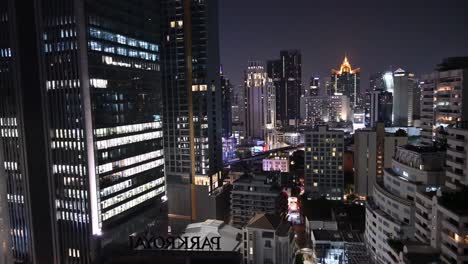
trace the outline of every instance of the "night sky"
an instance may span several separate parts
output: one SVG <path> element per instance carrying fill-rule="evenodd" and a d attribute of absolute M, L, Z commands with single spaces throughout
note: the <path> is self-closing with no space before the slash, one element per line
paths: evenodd
<path fill-rule="evenodd" d="M 265 60 L 279 58 L 280 49 L 300 49 L 302 53 L 303 81 L 308 80 L 314 74 L 322 77 L 329 76 L 331 68 L 338 68 L 346 52 L 353 67 L 361 67 L 362 87 L 367 89 L 369 73 L 400 68 L 414 72 L 418 75 L 429 72 L 446 56 L 468 56 L 468 0 L 395 0 L 389 1 L 371 0 L 220 0 L 220 37 L 221 59 L 225 72 L 236 85 L 242 84 L 243 72 L 249 60 Z"/>

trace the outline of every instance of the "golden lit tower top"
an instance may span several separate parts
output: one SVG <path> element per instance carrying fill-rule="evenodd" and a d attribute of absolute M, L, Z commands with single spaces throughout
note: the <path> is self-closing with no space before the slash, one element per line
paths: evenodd
<path fill-rule="evenodd" d="M 340 71 L 332 69 L 332 73 L 335 74 L 341 75 L 343 73 L 347 73 L 354 74 L 358 72 L 359 72 L 360 69 L 359 68 L 355 69 L 352 69 L 351 65 L 348 60 L 346 54 L 343 62 L 340 67 Z"/>

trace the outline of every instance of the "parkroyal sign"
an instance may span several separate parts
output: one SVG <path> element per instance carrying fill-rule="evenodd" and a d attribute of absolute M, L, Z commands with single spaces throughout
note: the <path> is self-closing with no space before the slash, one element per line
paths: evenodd
<path fill-rule="evenodd" d="M 142 249 L 165 250 L 195 250 L 210 251 L 221 250 L 220 245 L 220 237 L 202 237 L 194 236 L 190 237 L 186 236 L 170 236 L 166 237 L 150 235 L 140 235 L 142 236 L 131 235 L 129 238 L 129 245 L 131 249 Z"/>

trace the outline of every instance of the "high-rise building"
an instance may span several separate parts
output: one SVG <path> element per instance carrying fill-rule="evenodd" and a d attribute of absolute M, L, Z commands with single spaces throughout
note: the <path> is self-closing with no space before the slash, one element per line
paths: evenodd
<path fill-rule="evenodd" d="M 394 87 L 393 94 L 393 126 L 413 126 L 414 107 L 414 98 L 421 94 L 417 92 L 418 86 L 418 82 L 414 79 L 414 74 L 400 68 L 393 72 L 393 76 Z"/>
<path fill-rule="evenodd" d="M 468 241 L 468 211 L 465 206 L 468 202 L 468 174 L 466 168 L 468 153 L 465 147 L 468 141 L 468 127 L 466 122 L 458 122 L 448 128 L 446 159 L 445 163 L 447 167 L 445 173 L 445 186 L 429 186 L 425 188 L 418 188 L 415 201 L 415 239 L 430 249 L 425 251 L 433 251 L 439 257 L 435 259 L 443 263 L 455 263 L 460 264 L 465 263 L 468 258 L 468 253 L 466 249 L 466 245 Z M 408 242 L 401 241 L 404 245 Z"/>
<path fill-rule="evenodd" d="M 385 73 L 380 72 L 371 75 L 369 81 L 369 90 L 365 94 L 365 98 L 364 107 L 366 119 L 366 126 L 370 127 L 374 127 L 378 122 L 383 122 L 387 126 L 392 126 L 393 96 L 393 73 L 389 72 Z"/>
<path fill-rule="evenodd" d="M 349 107 L 349 97 L 342 95 L 335 95 L 333 96 L 309 96 L 301 97 L 300 103 L 301 115 L 301 120 L 304 124 L 311 125 L 315 125 L 321 122 L 334 122 L 347 121 L 351 120 L 351 110 Z"/>
<path fill-rule="evenodd" d="M 437 68 L 433 73 L 422 76 L 421 85 L 422 98 L 421 101 L 421 139 L 424 144 L 431 144 L 436 138 L 440 127 L 445 127 L 456 122 L 468 120 L 468 87 L 468 57 L 446 58 Z"/>
<path fill-rule="evenodd" d="M 222 137 L 227 138 L 231 137 L 232 135 L 232 107 L 231 100 L 233 88 L 233 86 L 230 81 L 224 73 L 221 66 L 220 76 L 221 74 L 221 82 L 222 98 L 221 103 L 222 101 Z"/>
<path fill-rule="evenodd" d="M 222 94 L 220 72 L 218 26 L 218 0 L 195 1 L 183 0 L 185 1 L 163 0 L 163 18 L 162 25 L 164 104 L 164 133 L 165 169 L 168 189 L 169 209 L 169 215 L 171 222 L 181 228 L 186 226 L 190 221 L 202 221 L 216 218 L 215 194 L 218 184 L 222 167 Z"/>
<path fill-rule="evenodd" d="M 10 228 L 8 208 L 8 203 L 7 196 L 8 198 L 7 189 L 7 176 L 5 172 L 4 167 L 3 151 L 0 151 L 0 264 L 6 264 L 13 263 L 10 239 Z M 3 149 L 2 143 L 2 139 L 0 136 L 0 150 Z"/>
<path fill-rule="evenodd" d="M 448 135 L 447 140 L 447 151 L 446 174 L 447 178 L 445 183 L 447 187 L 454 190 L 458 190 L 463 188 L 463 186 L 468 186 L 468 167 L 466 161 L 468 161 L 468 126 L 466 122 L 460 122 L 455 125 L 448 127 L 447 131 Z"/>
<path fill-rule="evenodd" d="M 385 86 L 385 90 L 393 94 L 394 90 L 394 80 L 393 73 L 392 71 L 388 71 L 383 74 L 383 78 Z"/>
<path fill-rule="evenodd" d="M 241 85 L 233 87 L 233 91 L 231 97 L 232 132 L 232 136 L 236 139 L 237 143 L 241 143 L 245 136 L 245 113 L 246 109 L 245 94 L 245 89 L 244 85 Z"/>
<path fill-rule="evenodd" d="M 374 91 L 387 91 L 385 82 L 384 75 L 382 72 L 378 72 L 378 73 L 371 74 L 369 78 L 369 92 Z"/>
<path fill-rule="evenodd" d="M 318 126 L 315 130 L 306 132 L 305 135 L 305 190 L 311 193 L 312 196 L 324 196 L 329 199 L 337 200 L 341 200 L 344 192 L 344 164 L 343 160 L 344 146 L 344 132 L 337 130 L 329 130 L 327 126 Z"/>
<path fill-rule="evenodd" d="M 246 137 L 252 139 L 265 139 L 266 131 L 275 129 L 276 125 L 276 108 L 275 89 L 270 78 L 268 77 L 262 62 L 252 61 L 249 64 L 245 74 L 245 84 L 246 106 L 245 116 L 246 124 Z"/>
<path fill-rule="evenodd" d="M 282 50 L 280 53 L 280 59 L 267 62 L 267 69 L 268 77 L 271 78 L 276 89 L 276 107 L 277 121 L 284 127 L 291 125 L 297 125 L 300 115 L 300 103 L 299 101 L 302 94 L 302 57 L 299 50 Z"/>
<path fill-rule="evenodd" d="M 323 84 L 324 94 L 330 96 L 334 95 L 334 83 L 331 77 L 327 77 L 323 78 Z"/>
<path fill-rule="evenodd" d="M 278 214 L 280 215 L 286 211 L 287 207 L 287 202 L 286 198 L 283 194 L 277 178 L 261 175 L 245 175 L 237 179 L 233 184 L 233 188 L 231 194 L 231 210 L 232 224 L 237 227 L 244 227 L 256 213 L 265 213 Z"/>
<path fill-rule="evenodd" d="M 385 126 L 390 127 L 392 124 L 393 99 L 393 94 L 384 90 L 377 90 L 375 91 L 370 91 L 366 93 L 366 106 L 368 106 L 368 109 L 366 109 L 366 115 L 369 115 L 368 124 L 369 127 L 374 127 L 376 124 L 381 122 L 385 124 Z"/>
<path fill-rule="evenodd" d="M 421 114 L 422 86 L 421 82 L 417 79 L 416 82 L 415 88 L 413 91 L 413 103 L 412 118 L 413 122 L 412 126 L 419 127 L 421 126 L 421 118 L 420 114 Z"/>
<path fill-rule="evenodd" d="M 332 70 L 332 74 L 331 77 L 333 93 L 335 95 L 345 95 L 349 97 L 350 101 L 350 106 L 353 111 L 355 107 L 359 107 L 361 104 L 360 77 L 360 68 L 352 69 L 347 57 L 345 56 L 343 63 L 341 65 L 339 70 Z"/>
<path fill-rule="evenodd" d="M 357 130 L 354 135 L 354 185 L 356 194 L 364 197 L 372 195 L 375 182 L 383 177 L 383 169 L 391 167 L 391 162 L 397 147 L 403 145 L 407 144 L 408 140 L 407 135 L 401 136 L 395 134 L 385 133 L 384 123 L 377 123 L 375 128 L 371 130 L 369 129 Z"/>
<path fill-rule="evenodd" d="M 375 263 L 402 263 L 398 261 L 401 249 L 396 246 L 404 241 L 415 241 L 415 212 L 419 210 L 415 208 L 415 203 L 417 190 L 440 186 L 444 181 L 444 162 L 443 153 L 439 152 L 434 148 L 426 146 L 408 145 L 398 147 L 393 159 L 391 167 L 384 169 L 384 174 L 383 179 L 375 181 L 372 197 L 367 200 L 366 213 L 366 229 L 365 231 L 366 243 Z"/>
<path fill-rule="evenodd" d="M 320 78 L 318 77 L 312 77 L 310 80 L 309 86 L 304 90 L 304 92 L 303 96 L 307 97 L 308 96 L 317 96 L 321 95 L 320 88 Z"/>
<path fill-rule="evenodd" d="M 116 241 L 127 241 L 128 234 L 141 230 L 158 216 L 158 208 L 165 195 L 161 94 L 160 51 L 160 7 L 158 1 L 139 1 L 137 5 L 131 1 L 77 1 L 42 0 L 20 4 L 14 1 L 2 1 L 0 12 L 1 41 L 0 72 L 0 124 L 7 184 L 12 255 L 16 263 L 92 263 L 96 261 L 100 247 Z M 122 13 L 126 13 L 126 19 L 122 20 Z"/>

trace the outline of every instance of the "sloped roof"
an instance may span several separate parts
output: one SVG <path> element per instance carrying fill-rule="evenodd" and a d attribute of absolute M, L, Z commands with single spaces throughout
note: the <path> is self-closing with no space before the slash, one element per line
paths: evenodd
<path fill-rule="evenodd" d="M 263 229 L 276 230 L 279 225 L 281 222 L 281 218 L 279 215 L 266 213 L 257 213 L 249 222 L 247 225 L 249 227 Z"/>

